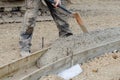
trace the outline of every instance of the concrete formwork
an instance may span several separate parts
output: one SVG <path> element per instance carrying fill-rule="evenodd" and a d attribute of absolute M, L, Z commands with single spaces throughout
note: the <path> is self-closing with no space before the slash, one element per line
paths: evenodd
<path fill-rule="evenodd" d="M 52 47 L 37 52 L 27 57 L 19 59 L 15 61 L 5 65 L 1 67 L 0 68 L 0 80 L 38 80 L 41 76 L 51 74 L 60 72 L 65 69 L 70 67 L 75 64 L 79 64 L 84 62 L 90 59 L 101 55 L 102 54 L 109 52 L 111 52 L 115 50 L 120 50 L 120 38 L 119 33 L 120 35 L 120 30 L 119 28 L 115 28 L 117 29 L 103 30 L 107 32 L 105 33 L 107 34 L 103 35 L 99 35 L 101 36 L 101 38 L 98 36 L 100 39 L 106 37 L 104 36 L 106 35 L 110 35 L 107 37 L 111 40 L 102 39 L 104 40 L 101 42 L 97 41 L 100 43 L 95 43 L 95 45 L 93 46 L 87 47 L 84 49 L 82 49 L 77 52 L 70 51 L 69 54 L 69 55 L 63 57 L 42 67 L 41 68 L 37 68 L 36 65 L 35 66 L 37 60 L 40 59 L 40 58 L 42 54 L 46 54 L 49 53 L 50 50 L 52 50 Z M 95 31 L 99 33 L 94 34 L 96 35 L 104 32 L 102 30 L 101 32 Z M 91 34 L 95 32 L 89 32 L 91 33 L 83 34 L 84 35 Z M 91 41 L 89 40 L 87 41 L 92 43 Z M 112 33 L 115 32 L 117 33 Z M 90 35 L 89 37 L 91 38 Z M 86 43 L 82 44 L 83 45 Z M 44 57 L 43 55 L 42 57 Z M 83 40 L 84 42 L 84 39 Z"/>

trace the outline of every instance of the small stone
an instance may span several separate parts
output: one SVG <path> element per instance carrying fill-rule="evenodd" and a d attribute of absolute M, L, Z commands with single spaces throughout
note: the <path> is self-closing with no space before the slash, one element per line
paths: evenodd
<path fill-rule="evenodd" d="M 98 69 L 94 69 L 91 71 L 97 73 L 98 71 Z"/>
<path fill-rule="evenodd" d="M 111 56 L 114 58 L 112 59 L 117 59 L 119 57 L 115 54 Z"/>

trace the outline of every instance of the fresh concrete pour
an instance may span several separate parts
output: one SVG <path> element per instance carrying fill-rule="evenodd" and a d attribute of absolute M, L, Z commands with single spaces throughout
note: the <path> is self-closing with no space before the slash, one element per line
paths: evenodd
<path fill-rule="evenodd" d="M 92 47 L 97 45 L 104 44 L 111 41 L 115 40 L 120 39 L 120 28 L 111 28 L 109 29 L 108 29 L 97 31 L 92 32 L 88 33 L 69 37 L 69 38 L 62 39 L 58 40 L 54 43 L 49 51 L 41 57 L 41 60 L 40 65 L 44 65 L 48 64 L 57 60 L 68 55 L 70 55 L 71 51 L 74 54 L 83 50 L 86 50 L 86 48 Z M 102 80 L 100 79 L 107 80 L 119 80 L 120 78 L 120 69 L 119 65 L 120 59 L 120 53 L 115 50 L 114 51 L 116 52 L 112 53 L 105 53 L 105 55 L 101 55 L 101 56 L 94 59 L 89 60 L 87 63 L 83 63 L 81 67 L 82 67 L 83 71 L 80 75 L 70 80 Z M 64 80 L 59 77 L 55 77 L 58 75 L 48 75 L 50 76 L 45 76 L 40 79 L 41 80 Z M 54 60 L 55 58 L 56 60 Z M 47 57 L 49 58 L 46 58 Z"/>
<path fill-rule="evenodd" d="M 22 72 L 18 71 L 17 74 L 20 74 L 12 77 L 9 77 L 9 80 L 13 80 L 19 77 L 20 78 L 22 78 L 22 80 L 39 80 L 37 79 L 44 75 L 50 74 L 55 71 L 59 71 L 60 69 L 58 68 L 66 69 L 66 66 L 71 66 L 71 53 L 73 56 L 73 63 L 80 63 L 85 61 L 89 59 L 89 57 L 94 56 L 100 52 L 100 54 L 106 53 L 107 53 L 109 49 L 109 51 L 118 50 L 116 49 L 120 50 L 120 28 L 113 28 L 109 29 L 103 30 L 91 32 L 85 34 L 75 35 L 64 39 L 60 39 L 58 40 L 54 43 L 53 44 L 49 50 L 47 49 L 48 52 L 45 51 L 43 56 L 40 57 L 37 56 L 36 55 L 37 59 L 35 58 L 35 62 L 33 63 L 32 59 L 34 58 L 36 54 L 35 55 L 33 54 L 34 57 L 29 56 L 29 59 L 28 57 L 23 60 L 19 60 L 18 59 L 19 63 L 23 63 L 24 60 L 24 64 L 23 65 L 25 67 L 24 65 L 32 65 L 30 69 L 28 66 L 26 66 L 26 68 L 27 70 L 31 72 L 27 73 L 26 70 L 24 72 L 23 70 L 21 75 L 21 73 Z M 36 61 L 37 60 L 38 60 L 38 64 L 40 62 L 40 67 L 42 68 L 36 68 L 35 65 Z M 13 66 L 12 64 L 10 65 L 14 67 L 12 69 L 13 69 L 16 64 L 14 62 Z M 20 76 L 24 73 L 27 75 Z M 5 70 L 8 68 L 6 67 L 4 70 Z M 33 70 L 34 66 L 35 68 L 33 72 Z M 40 58 L 40 60 L 39 62 L 39 59 L 37 58 Z M 17 64 L 19 65 L 23 66 L 20 64 Z M 7 79 L 3 79 L 1 80 L 5 80 Z M 20 67 L 18 66 L 17 66 L 18 68 Z M 83 59 L 82 61 L 80 60 Z M 20 68 L 23 69 L 22 67 Z M 107 42 L 107 46 L 106 44 Z M 30 63 L 31 60 L 31 64 Z M 88 53 L 85 53 L 86 52 Z M 62 60 L 59 60 L 60 59 Z M 16 67 L 15 68 L 16 70 Z"/>
<path fill-rule="evenodd" d="M 57 60 L 66 56 L 71 55 L 71 53 L 75 54 L 79 52 L 87 49 L 98 45 L 104 44 L 111 41 L 120 39 L 120 29 L 119 27 L 117 28 L 112 28 L 103 30 L 95 31 L 89 33 L 77 35 L 62 39 L 62 38 L 53 43 L 54 44 L 50 47 L 52 48 L 48 50 L 48 52 L 43 55 L 38 61 L 38 63 L 37 61 L 39 67 L 41 67 L 53 62 L 57 61 Z"/>

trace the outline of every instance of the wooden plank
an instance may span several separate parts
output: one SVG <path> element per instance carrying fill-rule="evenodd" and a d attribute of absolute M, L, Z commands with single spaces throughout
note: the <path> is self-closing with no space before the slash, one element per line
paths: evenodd
<path fill-rule="evenodd" d="M 2 66 L 0 68 L 0 78 L 1 78 L 8 75 L 8 74 L 12 74 L 11 73 L 19 70 L 20 69 L 28 67 L 26 68 L 28 68 L 34 65 L 35 65 L 37 59 L 41 57 L 40 56 L 46 52 L 49 48 L 47 48 L 42 50 L 41 50 L 34 53 L 26 57 L 22 58 L 21 58 L 10 63 Z"/>
<path fill-rule="evenodd" d="M 59 72 L 65 69 L 66 68 L 72 67 L 71 66 L 71 57 L 69 56 L 66 57 L 61 59 L 57 61 L 43 67 L 37 70 L 22 78 L 19 80 L 39 80 L 40 77 L 44 75 L 47 75 L 53 73 L 51 74 L 55 73 L 54 74 Z"/>
<path fill-rule="evenodd" d="M 115 40 L 104 44 L 98 45 L 94 47 L 92 47 L 83 51 L 81 51 L 75 54 L 72 55 L 74 56 L 70 55 L 59 60 L 51 64 L 47 65 L 46 66 L 39 69 L 20 79 L 21 80 L 37 80 L 42 76 L 44 75 L 57 73 L 61 71 L 66 69 L 67 68 L 71 67 L 72 62 L 74 63 L 72 64 L 77 64 L 82 63 L 90 59 L 91 58 L 97 57 L 107 52 L 110 52 L 114 50 L 120 50 L 120 40 Z"/>
<path fill-rule="evenodd" d="M 77 13 L 72 13 L 77 22 L 84 33 L 88 33 L 88 30 L 87 29 L 83 23 L 83 22 L 79 14 L 80 13 L 75 12 Z"/>
<path fill-rule="evenodd" d="M 2 18 L 0 18 L 0 24 L 11 23 L 21 23 L 23 19 L 23 17 L 14 17 L 12 18 L 6 17 Z M 37 21 L 36 19 L 37 22 L 48 21 L 52 21 L 54 19 L 50 16 L 38 16 Z"/>

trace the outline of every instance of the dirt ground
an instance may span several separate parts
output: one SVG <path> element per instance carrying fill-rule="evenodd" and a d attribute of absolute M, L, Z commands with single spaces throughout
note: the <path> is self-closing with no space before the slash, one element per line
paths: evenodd
<path fill-rule="evenodd" d="M 79 75 L 69 80 L 120 80 L 120 62 L 119 64 L 120 60 L 120 53 L 118 52 L 116 53 L 106 53 L 106 54 L 99 57 L 91 60 L 87 62 L 82 64 L 81 67 L 83 70 L 83 72 Z M 65 80 L 61 78 L 56 75 L 50 75 L 48 76 L 43 77 L 39 80 Z"/>
<path fill-rule="evenodd" d="M 73 80 L 120 80 L 120 66 L 119 68 L 120 64 L 119 61 L 120 63 L 120 53 L 112 53 L 114 54 L 109 53 L 109 54 L 102 55 L 101 57 L 97 58 L 94 59 L 86 63 L 85 63 L 81 66 L 83 70 L 83 72 L 78 76 L 72 79 Z"/>
<path fill-rule="evenodd" d="M 120 22 L 120 6 L 119 8 L 120 1 L 118 0 L 84 0 L 75 0 L 73 3 L 77 5 L 72 5 L 70 6 L 73 11 L 75 10 L 79 12 L 80 12 L 82 18 L 84 22 L 84 23 L 89 31 L 91 31 L 96 30 L 109 28 L 114 27 L 119 27 L 120 25 L 119 20 Z M 20 23 L 16 23 L 12 24 L 1 24 L 0 27 L 0 62 L 0 66 L 1 66 L 10 62 L 16 59 L 20 58 L 19 53 L 19 40 L 20 28 L 22 24 Z M 50 43 L 54 42 L 55 40 L 59 38 L 58 35 L 58 31 L 54 22 L 52 21 L 48 21 L 50 22 L 38 22 L 36 25 L 33 36 L 32 45 L 33 43 L 31 50 L 32 48 L 32 52 L 34 52 L 40 49 L 42 45 L 41 40 L 43 36 L 45 39 L 45 46 L 46 46 Z M 81 29 L 80 28 L 77 23 L 76 23 L 74 19 L 71 18 L 67 21 L 70 23 L 70 27 L 74 34 L 78 34 L 82 33 Z"/>

